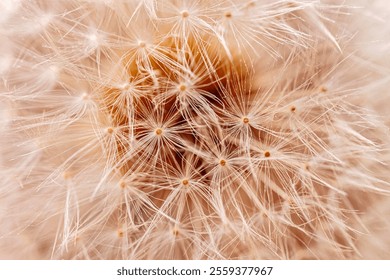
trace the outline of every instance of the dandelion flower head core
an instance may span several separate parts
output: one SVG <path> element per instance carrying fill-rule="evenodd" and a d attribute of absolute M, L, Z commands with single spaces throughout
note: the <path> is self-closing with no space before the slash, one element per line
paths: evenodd
<path fill-rule="evenodd" d="M 75 1 L 24 0 L 7 10 L 0 23 L 0 34 L 5 43 L 0 48 L 6 58 L 0 60 L 0 126 L 2 130 L 0 156 L 1 171 L 0 202 L 0 257 L 40 259 L 311 259 L 388 258 L 390 249 L 378 248 L 371 239 L 379 238 L 384 225 L 366 229 L 376 224 L 375 210 L 390 212 L 385 206 L 390 189 L 386 165 L 389 161 L 389 120 L 384 117 L 379 105 L 372 102 L 371 91 L 389 103 L 389 78 L 390 62 L 381 59 L 389 45 L 387 41 L 368 50 L 366 38 L 374 34 L 357 33 L 363 26 L 376 21 L 347 1 L 340 4 L 335 1 L 196 1 L 151 0 L 135 1 Z"/>

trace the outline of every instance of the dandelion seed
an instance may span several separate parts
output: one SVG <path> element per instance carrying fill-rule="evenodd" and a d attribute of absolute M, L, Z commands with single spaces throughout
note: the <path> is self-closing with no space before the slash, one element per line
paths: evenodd
<path fill-rule="evenodd" d="M 119 238 L 123 238 L 124 236 L 123 228 L 122 230 L 121 228 L 117 230 L 117 235 Z"/>

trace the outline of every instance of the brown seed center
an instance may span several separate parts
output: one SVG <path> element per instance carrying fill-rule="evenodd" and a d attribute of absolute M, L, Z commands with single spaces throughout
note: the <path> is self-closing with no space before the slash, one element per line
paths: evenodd
<path fill-rule="evenodd" d="M 178 236 L 179 234 L 179 230 L 176 228 L 175 227 L 172 231 L 172 233 L 174 236 Z"/>
<path fill-rule="evenodd" d="M 159 136 L 163 133 L 163 130 L 161 128 L 157 128 L 155 131 L 155 134 Z"/>
<path fill-rule="evenodd" d="M 182 17 L 185 18 L 189 17 L 190 14 L 189 13 L 187 10 L 185 10 L 181 12 Z"/>
<path fill-rule="evenodd" d="M 183 185 L 186 186 L 190 183 L 189 182 L 187 179 L 184 179 L 182 182 Z"/>
<path fill-rule="evenodd" d="M 139 47 L 141 48 L 145 48 L 146 47 L 146 43 L 144 41 L 140 41 L 138 44 Z"/>
<path fill-rule="evenodd" d="M 179 90 L 183 92 L 187 90 L 187 86 L 185 84 L 180 84 L 179 89 Z"/>
<path fill-rule="evenodd" d="M 322 93 L 326 93 L 328 90 L 325 86 L 321 86 L 320 89 L 320 90 Z"/>

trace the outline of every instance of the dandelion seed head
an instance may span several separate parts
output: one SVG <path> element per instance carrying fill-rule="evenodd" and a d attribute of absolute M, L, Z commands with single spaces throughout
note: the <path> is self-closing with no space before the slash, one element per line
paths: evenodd
<path fill-rule="evenodd" d="M 1 36 L 5 43 L 1 46 L 0 69 L 0 119 L 1 204 L 0 219 L 6 221 L 0 231 L 0 258 L 29 256 L 58 259 L 218 259 L 361 258 L 362 234 L 373 223 L 370 205 L 384 206 L 377 200 L 390 190 L 388 176 L 388 118 L 380 115 L 370 93 L 377 92 L 385 101 L 389 86 L 389 66 L 382 58 L 388 48 L 383 30 L 377 29 L 370 39 L 362 32 L 374 13 L 349 7 L 347 3 L 323 3 L 315 0 L 295 1 L 211 1 L 157 0 L 97 1 L 83 0 L 54 4 L 49 1 L 8 1 L 0 3 L 6 15 L 0 21 Z M 13 235 L 26 236 L 28 247 Z M 16 186 L 20 192 L 9 191 Z"/>
<path fill-rule="evenodd" d="M 183 186 L 188 186 L 189 184 L 189 180 L 187 179 L 183 179 L 181 183 L 182 183 Z"/>
<path fill-rule="evenodd" d="M 188 10 L 182 10 L 184 11 L 180 11 L 182 12 L 180 13 L 182 17 L 183 18 L 187 18 L 191 15 L 190 14 Z"/>
<path fill-rule="evenodd" d="M 180 232 L 178 228 L 174 227 L 172 230 L 172 233 L 174 237 L 178 237 L 180 234 Z"/>
<path fill-rule="evenodd" d="M 127 186 L 127 184 L 123 181 L 122 180 L 119 184 L 119 185 L 121 189 L 125 189 Z"/>
<path fill-rule="evenodd" d="M 124 232 L 122 228 L 119 228 L 117 231 L 117 237 L 122 238 L 124 237 Z"/>
<path fill-rule="evenodd" d="M 106 128 L 106 133 L 110 135 L 114 133 L 114 131 L 115 131 L 113 127 L 110 127 Z"/>
<path fill-rule="evenodd" d="M 244 117 L 242 120 L 242 121 L 244 124 L 248 124 L 249 122 L 249 118 L 248 117 Z"/>
<path fill-rule="evenodd" d="M 157 128 L 155 131 L 155 133 L 157 136 L 161 136 L 163 133 L 163 129 L 161 128 Z"/>
<path fill-rule="evenodd" d="M 180 84 L 178 88 L 180 92 L 184 92 L 187 91 L 187 85 L 182 83 L 183 84 Z"/>
<path fill-rule="evenodd" d="M 146 42 L 141 40 L 139 40 L 138 42 L 138 46 L 141 50 L 142 49 L 146 47 Z"/>
<path fill-rule="evenodd" d="M 226 17 L 224 18 L 230 19 L 233 17 L 232 13 L 230 11 L 226 11 L 228 12 L 225 12 L 224 16 Z"/>
<path fill-rule="evenodd" d="M 325 93 L 329 90 L 328 89 L 326 86 L 321 86 L 320 88 L 320 92 Z"/>

